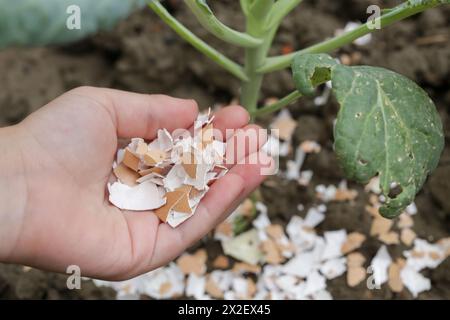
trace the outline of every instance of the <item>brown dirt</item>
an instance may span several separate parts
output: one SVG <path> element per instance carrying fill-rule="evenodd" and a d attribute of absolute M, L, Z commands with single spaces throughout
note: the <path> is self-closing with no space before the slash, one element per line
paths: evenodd
<path fill-rule="evenodd" d="M 187 44 L 182 41 L 151 12 L 146 9 L 132 15 L 112 32 L 95 36 L 82 42 L 61 48 L 51 47 L 27 49 L 12 48 L 0 52 L 0 126 L 16 123 L 44 104 L 67 90 L 80 85 L 106 86 L 146 93 L 161 93 L 196 99 L 203 108 L 218 103 L 228 103 L 238 94 L 239 84 L 234 78 L 200 55 Z M 443 35 L 450 39 L 450 8 L 432 10 L 375 34 L 371 45 L 362 48 L 349 45 L 338 53 L 360 52 L 362 64 L 384 66 L 406 75 L 424 87 L 435 101 L 443 120 L 447 141 L 450 137 L 450 42 L 433 42 L 434 36 Z M 312 183 L 306 187 L 274 177 L 260 189 L 273 222 L 286 223 L 292 215 L 298 214 L 297 204 L 301 203 L 307 209 L 316 203 L 313 186 L 319 183 L 336 184 L 344 177 L 337 165 L 332 148 L 332 128 L 338 105 L 332 100 L 323 108 L 316 108 L 310 99 L 303 99 L 290 108 L 299 122 L 294 143 L 308 139 L 317 140 L 323 147 L 323 152 L 308 157 L 304 167 L 315 171 Z M 309 0 L 300 5 L 282 25 L 271 54 L 280 54 L 282 47 L 288 45 L 298 49 L 333 35 L 334 30 L 345 25 L 345 21 L 364 19 L 367 5 L 377 3 L 393 5 L 400 1 L 348 0 L 343 1 Z M 85 280 L 82 291 L 68 291 L 65 286 L 65 276 L 33 270 L 25 272 L 21 266 L 0 265 L 0 298 L 30 298 L 59 299 L 112 298 L 112 290 L 95 288 L 91 282 Z M 450 235 L 450 147 L 446 146 L 438 168 L 415 200 L 420 212 L 414 217 L 415 229 L 419 236 L 431 241 Z M 333 203 L 328 205 L 327 218 L 318 231 L 343 228 L 368 234 L 371 219 L 363 212 L 367 199 L 360 185 L 350 185 L 361 193 L 354 203 Z M 410 293 L 393 294 L 383 286 L 382 290 L 368 291 L 363 283 L 352 289 L 345 284 L 345 276 L 328 282 L 328 288 L 334 298 L 411 298 Z M 242 60 L 241 50 L 225 45 L 205 32 L 177 0 L 171 0 L 172 8 L 179 19 L 204 39 L 238 61 Z M 425 275 L 431 278 L 433 289 L 423 294 L 419 298 L 450 299 L 450 259 L 446 259 L 437 269 L 428 271 Z M 288 70 L 269 75 L 264 82 L 263 97 L 281 96 L 293 89 Z M 242 25 L 243 17 L 237 13 L 237 2 L 229 0 L 212 3 L 221 20 L 238 28 Z M 369 238 L 361 249 L 368 260 L 374 255 L 380 244 L 377 240 Z M 206 246 L 211 260 L 219 254 L 220 246 L 217 242 L 207 241 L 196 246 Z M 404 247 L 389 247 L 392 255 L 399 256 Z M 270 117 L 262 120 L 263 124 L 270 121 Z M 422 45 L 426 41 L 432 41 L 430 45 Z M 274 181 L 277 187 L 270 187 Z"/>

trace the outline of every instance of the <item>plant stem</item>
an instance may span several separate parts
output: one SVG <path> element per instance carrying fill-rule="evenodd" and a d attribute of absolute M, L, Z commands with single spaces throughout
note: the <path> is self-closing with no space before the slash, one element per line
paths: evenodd
<path fill-rule="evenodd" d="M 153 0 L 149 2 L 149 7 L 170 27 L 182 38 L 202 53 L 245 83 L 249 79 L 244 71 L 242 66 L 231 60 L 215 49 L 210 46 L 190 31 L 175 18 L 162 6 L 158 0 Z"/>
<path fill-rule="evenodd" d="M 262 44 L 263 40 L 253 37 L 248 34 L 244 32 L 240 32 L 230 28 L 218 20 L 214 14 L 205 1 L 195 0 L 185 0 L 185 2 L 195 16 L 203 27 L 214 35 L 218 38 L 222 40 L 231 44 L 243 47 L 255 47 Z"/>
<path fill-rule="evenodd" d="M 276 102 L 272 104 L 259 109 L 253 111 L 251 114 L 252 117 L 256 117 L 260 116 L 277 111 L 282 108 L 289 105 L 293 102 L 297 100 L 298 98 L 302 97 L 302 95 L 299 91 L 295 90 L 286 96 Z"/>
<path fill-rule="evenodd" d="M 241 9 L 246 17 L 247 15 L 248 17 L 249 12 L 250 2 L 249 0 L 240 0 L 240 5 Z"/>
<path fill-rule="evenodd" d="M 256 110 L 262 82 L 264 76 L 256 71 L 262 65 L 266 58 L 269 49 L 271 45 L 278 26 L 277 25 L 268 30 L 264 27 L 264 23 L 273 3 L 273 1 L 263 0 L 267 2 L 258 2 L 257 12 L 250 12 L 246 22 L 246 32 L 255 37 L 263 39 L 263 43 L 255 48 L 245 48 L 245 65 L 244 69 L 249 81 L 243 83 L 241 90 L 241 104 L 251 113 Z"/>
<path fill-rule="evenodd" d="M 297 6 L 304 0 L 278 0 L 274 5 L 268 18 L 268 23 L 269 29 L 272 25 L 276 24 L 280 24 L 283 18 Z"/>
<path fill-rule="evenodd" d="M 294 56 L 299 53 L 324 53 L 329 52 L 348 44 L 359 38 L 376 30 L 368 28 L 368 23 L 366 23 L 353 30 L 333 38 L 296 52 L 281 56 L 267 58 L 264 64 L 258 70 L 259 73 L 266 73 L 283 69 L 290 66 Z M 380 23 L 382 28 L 416 14 L 444 3 L 436 1 L 426 1 L 423 3 L 415 6 L 407 3 L 403 3 L 380 17 Z"/>

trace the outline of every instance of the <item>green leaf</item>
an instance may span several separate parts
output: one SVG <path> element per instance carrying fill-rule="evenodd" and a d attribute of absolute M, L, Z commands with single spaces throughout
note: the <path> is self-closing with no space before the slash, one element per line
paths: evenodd
<path fill-rule="evenodd" d="M 8 0 L 0 0 L 0 47 L 23 45 L 30 46 L 34 45 L 63 44 L 79 40 L 96 32 L 102 30 L 111 30 L 120 20 L 126 18 L 132 11 L 144 6 L 147 0 L 98 0 L 94 1 L 90 0 L 16 0 L 12 1 Z M 67 28 L 66 22 L 70 14 L 67 13 L 67 8 L 72 5 L 79 6 L 81 14 L 80 16 L 81 28 L 71 30 Z"/>
<path fill-rule="evenodd" d="M 332 80 L 333 90 L 341 107 L 335 127 L 335 150 L 346 174 L 352 179 L 365 183 L 372 177 L 378 174 L 380 178 L 380 186 L 387 200 L 379 211 L 384 217 L 392 218 L 400 214 L 404 208 L 414 200 L 415 195 L 421 188 L 427 176 L 437 165 L 444 143 L 442 124 L 432 101 L 422 89 L 409 79 L 386 69 L 371 67 L 356 67 L 336 66 L 332 72 Z"/>
<path fill-rule="evenodd" d="M 315 87 L 322 83 L 330 80 L 330 76 L 331 68 L 338 64 L 335 59 L 326 54 L 299 54 L 294 57 L 292 65 L 293 78 L 298 91 L 304 95 L 309 96 L 315 94 Z"/>
<path fill-rule="evenodd" d="M 296 83 L 303 90 L 313 87 L 317 81 L 316 74 L 318 69 L 325 69 L 332 82 L 333 92 L 341 106 L 334 129 L 335 149 L 337 157 L 347 176 L 351 179 L 364 183 L 374 176 L 379 176 L 381 189 L 386 200 L 379 212 L 385 217 L 392 218 L 397 216 L 413 201 L 416 194 L 421 188 L 428 174 L 437 166 L 444 144 L 444 138 L 441 121 L 433 103 L 424 90 L 410 80 L 394 72 L 381 68 L 362 66 L 352 67 L 336 64 L 332 65 L 329 60 L 310 57 L 297 60 L 293 72 L 303 76 Z M 294 70 L 302 67 L 308 71 Z M 299 61 L 307 65 L 299 65 Z"/>

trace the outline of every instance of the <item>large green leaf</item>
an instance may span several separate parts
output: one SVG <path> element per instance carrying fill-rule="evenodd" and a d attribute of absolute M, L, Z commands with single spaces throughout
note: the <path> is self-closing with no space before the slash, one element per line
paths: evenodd
<path fill-rule="evenodd" d="M 444 143 L 442 124 L 435 107 L 426 92 L 409 79 L 386 69 L 365 66 L 351 67 L 336 64 L 331 66 L 328 63 L 324 65 L 316 64 L 315 69 L 328 69 L 334 93 L 341 107 L 337 119 L 334 132 L 336 154 L 348 178 L 361 182 L 367 182 L 371 177 L 379 175 L 381 188 L 386 200 L 380 211 L 383 216 L 393 218 L 402 212 L 405 207 L 413 201 L 416 194 L 422 186 L 427 176 L 437 165 Z M 298 73 L 298 69 L 312 68 L 297 63 L 312 60 L 304 58 L 294 60 L 293 71 Z M 311 76 L 310 86 L 314 85 L 315 76 Z"/>
<path fill-rule="evenodd" d="M 0 0 L 0 48 L 15 45 L 34 45 L 61 44 L 75 41 L 101 30 L 109 30 L 121 19 L 125 18 L 135 9 L 144 6 L 146 2 L 145 0 L 13 0 Z M 66 25 L 66 21 L 69 16 L 67 9 L 70 5 L 75 5 L 79 7 L 81 12 L 81 29 L 69 30 Z"/>

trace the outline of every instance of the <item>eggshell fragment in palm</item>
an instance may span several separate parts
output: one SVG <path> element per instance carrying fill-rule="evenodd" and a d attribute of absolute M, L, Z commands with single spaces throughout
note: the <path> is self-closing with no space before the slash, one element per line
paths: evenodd
<path fill-rule="evenodd" d="M 114 173 L 117 178 L 123 183 L 129 186 L 135 186 L 137 183 L 137 181 L 140 177 L 140 175 L 126 166 L 122 163 L 118 164 L 113 170 Z"/>
<path fill-rule="evenodd" d="M 196 179 L 197 165 L 194 153 L 190 152 L 185 152 L 187 153 L 183 153 L 181 158 L 182 166 L 184 169 L 187 175 L 192 179 Z"/>
<path fill-rule="evenodd" d="M 126 210 L 134 210 L 138 211 L 147 210 L 152 210 L 160 207 L 165 204 L 166 200 L 161 195 L 156 185 L 153 182 L 147 181 L 132 187 L 119 182 L 115 182 L 109 186 L 109 193 L 110 191 L 109 199 L 112 204 L 121 209 Z"/>
<path fill-rule="evenodd" d="M 143 210 L 156 209 L 155 214 L 164 222 L 174 227 L 180 224 L 193 215 L 200 201 L 208 190 L 210 184 L 221 177 L 227 172 L 227 168 L 223 165 L 223 157 L 227 145 L 221 141 L 215 140 L 212 118 L 209 113 L 205 115 L 200 115 L 194 125 L 194 137 L 186 129 L 181 132 L 175 131 L 173 136 L 165 129 L 158 130 L 157 138 L 148 144 L 141 138 L 133 138 L 127 147 L 118 151 L 115 165 L 113 170 L 119 181 L 110 187 L 110 197 L 111 203 L 122 209 L 135 210 Z"/>
<path fill-rule="evenodd" d="M 166 154 L 164 151 L 157 149 L 153 150 L 150 150 L 148 151 L 143 155 L 144 163 L 149 166 L 154 166 L 160 163 L 165 160 L 166 156 Z"/>
<path fill-rule="evenodd" d="M 138 141 L 135 152 L 138 155 L 142 156 L 146 153 L 148 152 L 148 145 L 143 141 Z"/>
<path fill-rule="evenodd" d="M 136 172 L 140 169 L 139 168 L 140 158 L 135 155 L 127 148 L 128 149 L 125 149 L 124 157 L 122 163 L 128 167 Z"/>
<path fill-rule="evenodd" d="M 178 212 L 174 210 L 172 210 L 169 214 L 168 219 L 167 217 L 166 223 L 170 225 L 171 227 L 175 228 L 192 216 L 192 214 L 187 214 L 182 212 Z"/>

